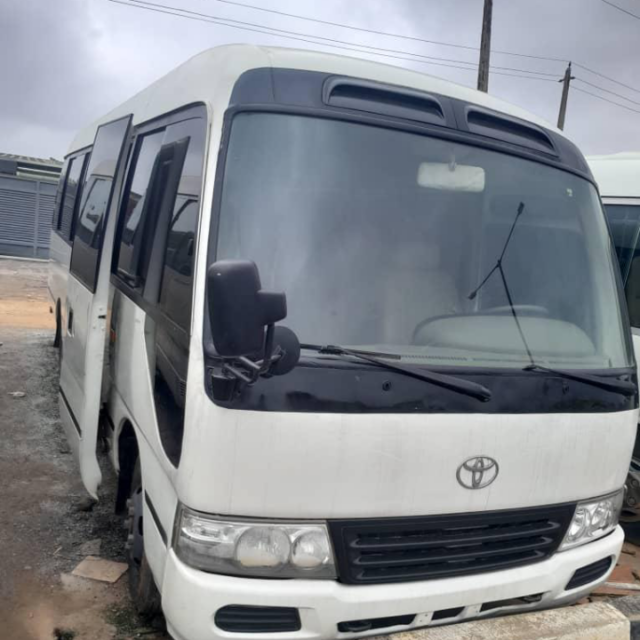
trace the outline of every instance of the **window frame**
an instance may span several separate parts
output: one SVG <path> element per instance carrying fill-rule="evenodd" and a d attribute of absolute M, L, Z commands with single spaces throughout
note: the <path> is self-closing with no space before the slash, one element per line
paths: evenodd
<path fill-rule="evenodd" d="M 128 192 L 130 182 L 133 178 L 134 154 L 130 153 L 125 169 L 125 177 L 121 191 L 119 195 L 118 214 L 110 281 L 113 286 L 140 308 L 153 320 L 157 323 L 161 323 L 175 341 L 181 346 L 188 349 L 193 318 L 192 314 L 190 325 L 186 330 L 180 326 L 162 310 L 159 304 L 159 290 L 156 301 L 151 301 L 145 297 L 144 283 L 140 286 L 133 286 L 117 274 L 117 258 L 119 254 L 123 224 L 124 195 Z M 135 149 L 139 138 L 154 132 L 191 119 L 203 119 L 205 137 L 203 149 L 202 182 L 200 186 L 200 201 L 198 213 L 198 225 L 196 239 L 196 247 L 199 241 L 200 223 L 202 214 L 203 196 L 206 179 L 206 163 L 209 143 L 210 123 L 209 113 L 204 103 L 194 103 L 134 126 L 130 149 Z M 194 284 L 195 282 L 195 267 L 194 269 Z"/>
<path fill-rule="evenodd" d="M 111 271 L 111 275 L 121 280 L 133 290 L 143 289 L 144 285 L 144 280 L 140 283 L 131 284 L 127 282 L 126 278 L 118 274 L 118 267 L 122 238 L 125 222 L 124 208 L 126 207 L 142 146 L 142 142 L 145 137 L 158 133 L 166 131 L 166 126 L 160 125 L 147 130 L 135 130 L 131 139 L 130 146 L 130 150 L 125 169 L 125 177 L 118 201 L 116 226 L 114 238 L 114 248 L 112 256 Z M 145 217 L 143 214 L 138 224 L 144 228 Z M 153 177 L 153 170 L 150 176 Z"/>
<path fill-rule="evenodd" d="M 87 163 L 82 188 L 83 192 L 87 177 L 87 173 L 95 151 L 95 140 L 103 128 L 110 127 L 118 123 L 125 123 L 124 131 L 113 171 L 110 188 L 104 210 L 98 222 L 102 225 L 100 242 L 96 249 L 94 268 L 90 282 L 85 278 L 86 274 L 74 268 L 74 258 L 76 254 L 77 224 L 87 202 L 81 197 L 82 207 L 78 209 L 78 215 L 74 218 L 75 223 L 72 227 L 73 238 L 69 268 L 69 275 L 74 277 L 78 282 L 88 289 L 92 296 L 96 294 L 100 273 L 104 243 L 104 237 L 110 216 L 111 212 L 115 202 L 117 203 L 116 212 L 119 205 L 122 189 L 122 183 L 123 171 L 127 164 L 131 146 L 131 136 L 133 117 L 132 112 L 110 121 L 100 124 L 96 129 L 91 157 Z"/>
<path fill-rule="evenodd" d="M 60 179 L 64 181 L 60 191 L 60 199 L 54 212 L 52 229 L 67 245 L 72 246 L 75 233 L 76 220 L 79 207 L 79 202 L 81 201 L 86 171 L 93 147 L 93 144 L 67 155 L 64 159 L 66 165 L 64 175 Z M 72 162 L 84 155 L 84 157 L 78 182 L 78 186 L 71 218 L 71 224 L 69 228 L 69 238 L 63 234 L 61 225 L 65 199 L 67 192 L 69 174 Z"/>

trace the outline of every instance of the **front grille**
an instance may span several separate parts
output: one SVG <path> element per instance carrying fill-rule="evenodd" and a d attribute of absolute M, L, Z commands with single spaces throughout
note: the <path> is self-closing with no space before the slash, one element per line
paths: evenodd
<path fill-rule="evenodd" d="M 232 633 L 272 633 L 293 632 L 301 630 L 301 623 L 298 610 L 294 608 L 233 605 L 228 605 L 218 610 L 215 615 L 215 624 L 219 629 Z"/>
<path fill-rule="evenodd" d="M 560 544 L 575 510 L 574 504 L 540 508 L 414 518 L 335 521 L 329 523 L 341 581 L 350 584 L 369 584 L 414 581 L 467 575 L 510 568 L 544 560 L 554 553 Z"/>

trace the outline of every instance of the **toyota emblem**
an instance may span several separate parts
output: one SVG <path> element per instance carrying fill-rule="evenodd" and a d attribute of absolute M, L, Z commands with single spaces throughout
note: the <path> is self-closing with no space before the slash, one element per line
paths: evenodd
<path fill-rule="evenodd" d="M 496 460 L 487 456 L 474 456 L 466 460 L 458 467 L 456 475 L 457 481 L 462 487 L 473 490 L 480 489 L 488 486 L 495 480 L 499 472 L 499 466 Z"/>

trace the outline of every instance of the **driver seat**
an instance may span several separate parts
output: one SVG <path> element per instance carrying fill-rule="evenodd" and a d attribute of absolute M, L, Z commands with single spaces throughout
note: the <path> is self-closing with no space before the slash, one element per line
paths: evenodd
<path fill-rule="evenodd" d="M 401 245 L 394 245 L 396 250 L 390 257 L 388 267 L 385 272 L 385 284 L 383 290 L 384 309 L 383 322 L 383 340 L 385 344 L 407 345 L 412 344 L 412 336 L 417 325 L 425 319 L 459 313 L 461 306 L 460 294 L 450 273 L 442 269 L 441 262 L 440 248 L 435 242 L 412 240 Z"/>

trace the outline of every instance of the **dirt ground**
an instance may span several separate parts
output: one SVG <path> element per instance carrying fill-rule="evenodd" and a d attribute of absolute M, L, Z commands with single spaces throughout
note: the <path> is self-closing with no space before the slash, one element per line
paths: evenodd
<path fill-rule="evenodd" d="M 124 532 L 121 519 L 113 513 L 114 475 L 103 459 L 104 488 L 101 501 L 89 511 L 87 497 L 59 421 L 57 401 L 58 371 L 58 352 L 52 345 L 54 322 L 49 310 L 49 296 L 46 285 L 47 263 L 0 259 L 0 444 L 0 636 L 5 640 L 124 640 L 143 637 L 150 640 L 169 637 L 148 628 L 134 614 L 129 604 L 126 573 L 114 585 L 72 576 L 71 571 L 87 555 L 96 555 L 109 560 L 124 561 Z M 91 541 L 94 550 L 82 546 Z"/>

